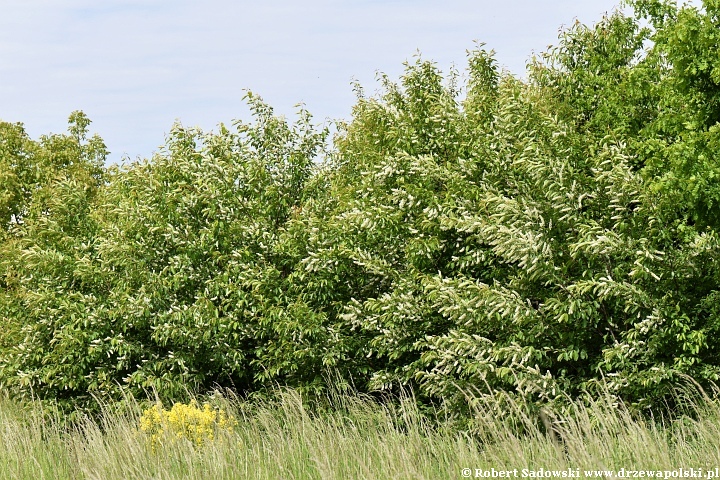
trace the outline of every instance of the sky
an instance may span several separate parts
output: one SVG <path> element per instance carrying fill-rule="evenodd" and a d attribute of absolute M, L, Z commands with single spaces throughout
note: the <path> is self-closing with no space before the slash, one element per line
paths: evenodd
<path fill-rule="evenodd" d="M 355 99 L 351 83 L 357 80 L 369 95 L 377 90 L 376 74 L 381 71 L 396 80 L 403 72 L 403 62 L 411 61 L 418 52 L 446 73 L 453 65 L 462 71 L 466 65 L 467 51 L 481 41 L 496 52 L 497 63 L 515 75 L 524 76 L 527 60 L 556 43 L 559 29 L 578 20 L 591 26 L 606 12 L 612 12 L 619 0 L 273 0 L 258 1 L 224 0 L 3 0 L 0 12 L 0 121 L 22 122 L 31 137 L 66 131 L 69 113 L 82 109 L 93 122 L 90 129 L 104 138 L 110 152 L 110 164 L 149 157 L 163 142 L 175 121 L 209 130 L 235 119 L 250 120 L 249 110 L 242 100 L 247 88 L 264 98 L 278 113 L 292 118 L 302 102 L 320 125 L 330 119 L 348 119 Z"/>

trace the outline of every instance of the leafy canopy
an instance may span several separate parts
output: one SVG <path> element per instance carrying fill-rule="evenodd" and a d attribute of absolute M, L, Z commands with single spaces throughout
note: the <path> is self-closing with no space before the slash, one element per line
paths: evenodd
<path fill-rule="evenodd" d="M 163 398 L 181 399 L 189 391 L 223 386 L 254 393 L 281 382 L 312 394 L 328 389 L 328 377 L 367 392 L 412 386 L 421 402 L 440 404 L 459 417 L 468 412 L 468 392 L 481 396 L 503 391 L 529 402 L 557 402 L 588 389 L 606 388 L 642 406 L 661 405 L 680 378 L 691 377 L 703 385 L 720 379 L 720 352 L 714 339 L 720 334 L 720 278 L 718 122 L 720 118 L 718 44 L 719 2 L 705 0 L 703 9 L 634 0 L 635 17 L 616 12 L 590 27 L 578 23 L 563 33 L 558 46 L 533 63 L 526 83 L 500 71 L 493 54 L 481 47 L 469 53 L 466 74 L 443 75 L 433 63 L 416 58 L 397 82 L 381 75 L 381 92 L 366 97 L 360 87 L 351 119 L 340 123 L 330 146 L 327 129 L 317 127 L 303 108 L 292 124 L 253 94 L 246 95 L 254 120 L 212 133 L 175 125 L 162 150 L 152 158 L 118 167 L 104 167 L 106 151 L 100 138 L 87 136 L 89 121 L 81 112 L 71 115 L 69 133 L 30 140 L 20 125 L 0 123 L 0 309 L 5 327 L 0 335 L 0 383 L 13 394 L 59 400 L 65 407 L 89 407 L 93 396 L 119 399 L 127 389 L 138 395 L 151 387 Z"/>

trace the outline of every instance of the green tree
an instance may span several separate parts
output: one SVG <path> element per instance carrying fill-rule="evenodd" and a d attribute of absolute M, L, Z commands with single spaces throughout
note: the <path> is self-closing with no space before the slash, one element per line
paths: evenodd
<path fill-rule="evenodd" d="M 618 12 L 603 19 L 593 27 L 577 24 L 562 34 L 559 45 L 535 64 L 532 73 L 533 82 L 546 88 L 546 94 L 556 99 L 556 110 L 595 143 L 608 135 L 628 146 L 632 164 L 641 170 L 654 189 L 662 191 L 668 213 L 685 218 L 687 223 L 702 229 L 720 227 L 717 211 L 720 199 L 720 160 L 717 156 L 718 124 L 720 120 L 720 76 L 718 23 L 720 5 L 714 0 L 703 1 L 703 7 L 684 6 L 679 8 L 671 0 L 635 0 L 626 2 L 637 14 L 629 18 Z M 642 19 L 648 19 L 649 25 L 641 27 Z"/>
<path fill-rule="evenodd" d="M 97 192 L 103 182 L 107 149 L 98 136 L 87 137 L 90 121 L 81 111 L 70 114 L 68 134 L 42 136 L 39 141 L 33 141 L 26 134 L 21 124 L 0 123 L 0 175 L 2 187 L 0 191 L 0 290 L 0 308 L 4 322 L 0 345 L 17 345 L 32 318 L 25 315 L 25 305 L 35 301 L 23 282 L 23 278 L 31 278 L 34 286 L 44 282 L 54 288 L 59 284 L 71 284 L 77 280 L 73 276 L 74 262 L 89 247 L 88 240 L 92 236 L 93 226 L 89 216 Z M 43 308 L 38 304 L 32 308 Z"/>
<path fill-rule="evenodd" d="M 304 108 L 291 124 L 253 94 L 247 96 L 255 120 L 211 133 L 175 125 L 163 150 L 150 159 L 104 171 L 102 142 L 86 138 L 87 119 L 79 114 L 71 119 L 70 134 L 31 141 L 18 125 L 2 124 L 2 178 L 8 181 L 2 195 L 1 312 L 9 325 L 0 354 L 0 379 L 11 392 L 61 400 L 67 405 L 88 406 L 91 394 L 119 398 L 122 391 L 155 388 L 161 396 L 175 398 L 219 385 L 252 392 L 280 382 L 311 393 L 326 389 L 327 371 L 367 392 L 411 385 L 422 402 L 441 402 L 454 414 L 467 413 L 467 392 L 491 396 L 502 390 L 530 402 L 555 402 L 600 385 L 642 406 L 661 405 L 680 377 L 688 375 L 704 385 L 720 379 L 720 352 L 713 339 L 720 334 L 720 240 L 718 232 L 716 57 L 718 4 L 706 0 L 703 10 L 675 7 L 671 2 L 637 0 L 634 18 L 615 13 L 591 28 L 577 24 L 563 34 L 559 46 L 533 65 L 528 83 L 499 72 L 493 53 L 480 49 L 470 52 L 465 85 L 456 71 L 445 77 L 432 62 L 416 59 L 397 83 L 382 75 L 380 95 L 366 97 L 360 88 L 351 120 L 340 123 L 332 148 Z"/>
<path fill-rule="evenodd" d="M 467 97 L 461 100 L 452 77 L 447 86 L 432 63 L 419 61 L 409 66 L 399 85 L 384 79 L 385 92 L 377 98 L 360 98 L 352 119 L 336 141 L 337 170 L 331 175 L 331 208 L 322 211 L 319 219 L 306 218 L 304 272 L 295 274 L 316 307 L 325 309 L 343 341 L 351 374 L 366 381 L 367 388 L 388 388 L 399 383 L 414 385 L 420 395 L 462 409 L 468 389 L 491 395 L 500 389 L 539 402 L 558 400 L 609 379 L 612 390 L 649 405 L 661 400 L 681 375 L 692 375 L 700 381 L 714 381 L 718 376 L 717 349 L 709 339 L 718 333 L 718 315 L 709 308 L 717 294 L 719 243 L 715 232 L 698 233 L 666 210 L 667 194 L 648 185 L 620 137 L 577 126 L 572 117 L 556 115 L 557 99 L 547 94 L 546 86 L 529 85 L 498 73 L 491 54 L 481 51 L 471 53 Z"/>
<path fill-rule="evenodd" d="M 1 355 L 3 382 L 12 392 L 62 400 L 68 405 L 89 405 L 91 395 L 117 399 L 125 387 L 141 395 L 144 389 L 155 388 L 162 397 L 178 398 L 190 391 L 208 389 L 218 385 L 249 389 L 260 379 L 283 379 L 288 383 L 309 384 L 320 372 L 313 364 L 320 360 L 303 354 L 303 346 L 287 343 L 310 329 L 313 313 L 284 292 L 288 271 L 283 256 L 275 247 L 282 229 L 311 191 L 305 188 L 314 170 L 313 160 L 324 144 L 325 132 L 316 130 L 304 109 L 294 126 L 274 115 L 272 109 L 252 94 L 247 96 L 256 121 L 250 125 L 237 121 L 235 133 L 222 126 L 216 135 L 176 125 L 170 133 L 165 149 L 150 159 L 110 170 L 91 210 L 82 209 L 82 217 L 50 214 L 47 221 L 28 223 L 28 237 L 15 258 L 18 284 L 16 321 L 23 323 L 21 340 Z M 59 184 L 55 196 L 59 208 L 79 213 L 80 191 L 67 182 Z M 68 235 L 69 227 L 81 229 L 84 235 Z M 326 340 L 310 338 L 318 345 Z"/>

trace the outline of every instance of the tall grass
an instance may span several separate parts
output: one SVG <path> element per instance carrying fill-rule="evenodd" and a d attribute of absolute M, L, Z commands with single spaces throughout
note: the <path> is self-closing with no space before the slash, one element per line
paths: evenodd
<path fill-rule="evenodd" d="M 521 428 L 508 428 L 508 416 L 496 414 L 499 405 L 487 401 L 477 403 L 473 435 L 455 430 L 442 421 L 428 421 L 409 400 L 392 407 L 359 396 L 343 395 L 331 399 L 332 408 L 309 408 L 296 391 L 284 389 L 272 400 L 261 402 L 218 400 L 239 422 L 232 431 L 220 430 L 214 441 L 199 447 L 186 440 L 168 441 L 154 449 L 138 427 L 142 408 L 137 402 L 123 413 L 108 411 L 98 419 L 87 418 L 68 426 L 57 418 L 46 416 L 38 405 L 20 405 L 8 399 L 0 399 L 0 479 L 232 479 L 442 479 L 463 478 L 463 468 L 507 470 L 518 469 L 518 478 L 522 478 L 522 469 L 547 470 L 580 469 L 581 479 L 585 470 L 669 470 L 681 468 L 703 468 L 705 472 L 720 465 L 720 405 L 707 397 L 695 396 L 686 403 L 691 414 L 675 420 L 641 420 L 608 397 L 573 403 L 563 415 L 548 412 L 536 418 L 518 404 L 512 417 Z"/>

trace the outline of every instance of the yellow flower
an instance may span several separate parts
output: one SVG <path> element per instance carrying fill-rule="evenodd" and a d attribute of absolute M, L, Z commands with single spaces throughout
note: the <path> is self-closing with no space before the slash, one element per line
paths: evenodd
<path fill-rule="evenodd" d="M 201 409 L 195 400 L 191 400 L 189 404 L 177 403 L 169 410 L 164 409 L 161 404 L 157 404 L 143 411 L 139 426 L 140 430 L 149 436 L 151 446 L 154 451 L 164 440 L 175 439 L 186 439 L 198 447 L 213 441 L 216 437 L 216 433 L 222 430 L 231 431 L 237 426 L 237 420 L 231 415 L 222 410 L 213 408 L 210 404 L 204 403 Z"/>

